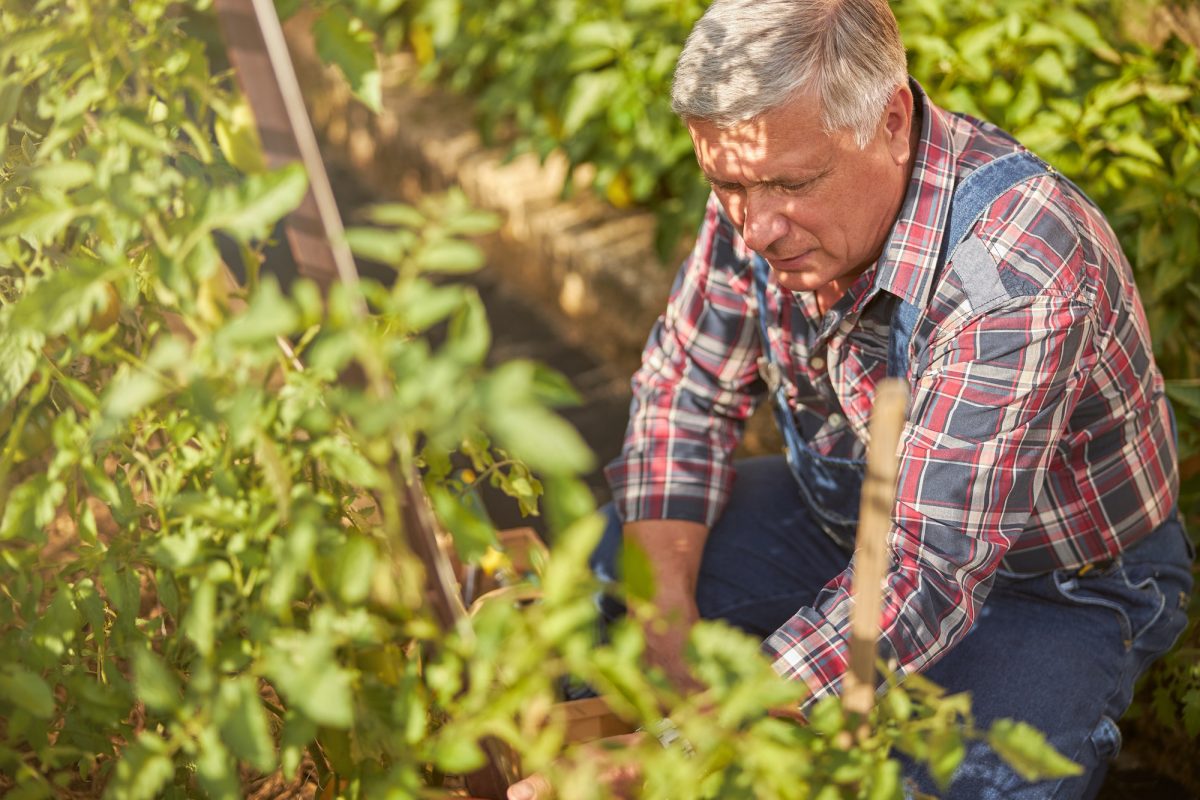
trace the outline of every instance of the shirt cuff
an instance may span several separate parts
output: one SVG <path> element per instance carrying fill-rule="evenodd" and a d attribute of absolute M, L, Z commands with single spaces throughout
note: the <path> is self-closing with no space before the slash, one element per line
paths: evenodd
<path fill-rule="evenodd" d="M 820 616 L 815 609 L 804 608 L 783 627 L 767 638 L 762 645 L 763 650 L 772 660 L 772 666 L 778 674 L 787 679 L 802 681 L 809 689 L 810 695 L 801 705 L 805 712 L 820 699 L 831 694 L 840 694 L 844 675 L 848 665 L 848 642 L 836 626 Z"/>

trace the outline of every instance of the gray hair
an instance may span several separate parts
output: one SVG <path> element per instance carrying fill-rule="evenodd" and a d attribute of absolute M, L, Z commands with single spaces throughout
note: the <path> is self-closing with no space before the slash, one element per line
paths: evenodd
<path fill-rule="evenodd" d="M 897 88 L 907 81 L 906 57 L 894 15 L 885 0 L 715 0 L 690 33 L 676 67 L 672 90 L 672 108 L 681 118 L 707 121 L 728 128 L 779 107 L 798 95 L 814 89 L 821 102 L 823 127 L 828 131 L 851 130 L 860 149 L 872 139 L 884 107 Z"/>

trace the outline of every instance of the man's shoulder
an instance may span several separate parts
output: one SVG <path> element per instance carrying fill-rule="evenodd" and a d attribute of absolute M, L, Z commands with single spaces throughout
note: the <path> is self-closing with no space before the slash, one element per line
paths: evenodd
<path fill-rule="evenodd" d="M 1087 197 L 1061 175 L 1048 166 L 999 193 L 970 228 L 948 267 L 944 289 L 958 288 L 964 300 L 977 309 L 986 304 L 1023 297 L 1051 295 L 1091 302 L 1105 270 L 1116 268 L 1124 258 L 1108 223 Z M 962 114 L 953 114 L 952 132 L 956 140 L 956 185 L 960 185 L 971 175 L 992 162 L 1019 152 L 1028 152 L 1016 139 L 993 124 Z"/>

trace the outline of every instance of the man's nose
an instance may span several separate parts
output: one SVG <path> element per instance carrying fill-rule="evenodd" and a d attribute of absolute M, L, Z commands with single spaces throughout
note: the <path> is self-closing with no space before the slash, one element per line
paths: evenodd
<path fill-rule="evenodd" d="M 747 192 L 743 201 L 744 218 L 742 228 L 742 235 L 748 247 L 757 252 L 764 252 L 777 240 L 784 237 L 787 231 L 787 223 L 774 199 L 761 192 Z"/>

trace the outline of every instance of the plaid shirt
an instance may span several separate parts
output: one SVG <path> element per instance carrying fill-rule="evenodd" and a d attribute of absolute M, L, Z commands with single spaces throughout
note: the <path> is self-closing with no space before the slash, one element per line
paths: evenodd
<path fill-rule="evenodd" d="M 1017 147 L 993 126 L 934 106 L 914 83 L 922 130 L 907 196 L 881 256 L 822 317 L 811 293 L 789 293 L 772 283 L 765 310 L 757 307 L 746 244 L 711 198 L 694 249 L 675 282 L 667 309 L 653 330 L 634 381 L 634 401 L 623 453 L 606 470 L 623 520 L 671 518 L 713 523 L 723 510 L 733 478 L 731 457 L 745 421 L 765 392 L 755 364 L 762 351 L 756 315 L 767 313 L 772 348 L 786 375 L 800 433 L 822 455 L 863 458 L 875 386 L 886 374 L 891 310 L 899 296 L 921 309 L 908 376 L 914 391 L 899 453 L 900 474 L 889 542 L 891 562 L 885 585 L 881 656 L 896 661 L 901 675 L 927 668 L 970 631 L 999 568 L 1023 573 L 1077 567 L 1117 555 L 1170 516 L 1178 491 L 1176 454 L 1162 378 L 1152 356 L 1148 326 L 1128 263 L 1105 218 L 1058 175 L 1037 176 L 1016 186 L 990 205 L 963 242 L 972 264 L 948 262 L 935 280 L 953 189 L 969 172 Z M 780 674 L 807 682 L 815 699 L 839 689 L 848 658 L 852 565 L 763 644 Z"/>

